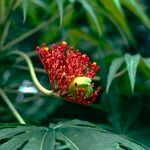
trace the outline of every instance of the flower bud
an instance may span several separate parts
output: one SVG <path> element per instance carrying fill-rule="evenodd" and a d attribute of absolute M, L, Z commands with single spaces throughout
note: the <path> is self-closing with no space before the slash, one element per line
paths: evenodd
<path fill-rule="evenodd" d="M 77 77 L 70 83 L 69 87 L 69 91 L 70 93 L 73 97 L 77 97 L 78 95 L 82 95 L 86 99 L 91 97 L 93 93 L 93 89 L 91 85 L 91 79 L 88 77 Z"/>

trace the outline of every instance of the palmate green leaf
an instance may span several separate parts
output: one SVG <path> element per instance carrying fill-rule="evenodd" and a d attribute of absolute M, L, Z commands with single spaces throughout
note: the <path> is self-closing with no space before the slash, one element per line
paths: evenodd
<path fill-rule="evenodd" d="M 122 4 L 126 7 L 134 14 L 143 22 L 148 29 L 150 29 L 150 19 L 149 18 L 142 9 L 142 7 L 141 7 L 139 2 L 135 0 L 120 0 Z"/>
<path fill-rule="evenodd" d="M 96 125 L 92 123 L 86 121 L 82 121 L 77 119 L 73 119 L 75 120 L 68 121 L 63 124 L 70 125 L 74 125 L 79 126 L 82 127 L 80 126 L 87 127 L 96 127 Z"/>
<path fill-rule="evenodd" d="M 135 55 L 125 54 L 124 58 L 125 56 L 126 65 L 127 63 L 127 68 L 128 72 L 131 85 L 132 92 L 133 94 L 134 88 L 136 75 L 137 67 L 140 60 L 140 55 L 138 54 Z"/>
<path fill-rule="evenodd" d="M 81 149 L 92 150 L 96 150 L 101 149 L 105 150 L 110 149 L 114 150 L 119 149 L 124 149 L 143 150 L 147 150 L 149 149 L 144 146 L 139 144 L 131 140 L 116 134 L 107 131 L 102 129 L 91 123 L 84 121 L 77 120 L 73 120 L 71 121 L 61 122 L 57 124 L 50 124 L 50 128 L 40 127 L 36 127 L 30 126 L 28 125 L 24 127 L 16 125 L 16 127 L 14 128 L 9 128 L 9 124 L 7 129 L 7 130 L 6 130 L 2 129 L 4 131 L 0 133 L 1 137 L 1 133 L 5 134 L 4 133 L 8 134 L 8 132 L 6 131 L 9 130 L 11 136 L 7 137 L 6 136 L 2 138 L 4 142 L 0 144 L 0 150 L 4 150 L 8 149 L 15 150 L 19 149 L 22 150 L 34 150 L 32 149 L 41 150 L 49 150 L 66 149 L 77 150 Z M 1 127 L 3 128 L 2 125 L 1 123 Z M 6 128 L 6 123 L 5 126 Z M 18 131 L 20 132 L 15 132 Z"/>
<path fill-rule="evenodd" d="M 16 126 L 16 128 L 8 128 L 0 130 L 0 135 L 1 139 L 7 139 L 7 141 L 6 142 L 0 145 L 0 150 L 7 150 L 5 149 L 17 150 L 18 148 L 22 148 L 22 146 L 26 141 L 27 143 L 23 148 L 25 150 L 35 149 L 40 150 L 40 147 L 39 147 L 42 143 L 43 142 L 42 140 L 47 130 L 47 128 L 31 126 Z"/>
<path fill-rule="evenodd" d="M 74 142 L 71 140 L 65 135 L 60 132 L 57 132 L 57 137 L 59 140 L 62 140 L 69 144 L 70 146 L 68 147 L 67 145 L 65 146 L 66 148 L 70 148 L 71 150 L 79 150 L 79 147 L 74 144 Z M 64 146 L 63 147 L 64 147 Z M 62 148 L 62 147 L 61 148 Z"/>
<path fill-rule="evenodd" d="M 96 16 L 92 8 L 87 1 L 88 0 L 76 0 L 81 3 L 84 8 L 92 18 L 96 25 L 99 35 L 101 35 L 101 30 Z"/>
<path fill-rule="evenodd" d="M 62 26 L 63 16 L 63 0 L 56 0 L 58 6 L 60 17 L 60 26 Z"/>
<path fill-rule="evenodd" d="M 80 149 L 93 150 L 104 149 L 102 150 L 114 149 L 114 150 L 118 148 L 118 149 L 122 149 L 120 148 L 125 147 L 126 149 L 130 149 L 139 150 L 137 149 L 145 150 L 145 148 L 135 144 L 128 140 L 122 137 L 108 132 L 109 133 L 95 131 L 83 129 L 77 128 L 62 128 L 58 131 L 62 133 Z M 90 144 L 87 144 L 88 143 Z"/>
<path fill-rule="evenodd" d="M 120 57 L 122 58 L 117 58 L 114 60 L 113 61 L 110 67 L 108 75 L 107 83 L 106 92 L 108 93 L 109 88 L 113 79 L 114 79 L 116 73 L 121 66 L 124 61 L 124 58 Z"/>
<path fill-rule="evenodd" d="M 0 129 L 7 128 L 13 128 L 17 126 L 27 126 L 27 127 L 29 126 L 24 124 L 20 125 L 20 123 L 0 123 Z"/>
<path fill-rule="evenodd" d="M 13 138 L 7 142 L 0 146 L 0 150 L 6 150 L 7 149 L 16 150 L 22 146 L 23 144 L 24 143 L 29 140 L 32 135 L 36 133 L 36 131 L 35 130 L 31 130 L 33 131 L 22 133 L 24 134 L 17 135 Z"/>
<path fill-rule="evenodd" d="M 22 2 L 23 14 L 23 22 L 25 22 L 27 13 L 29 0 L 23 0 Z"/>
<path fill-rule="evenodd" d="M 30 139 L 26 145 L 25 145 L 23 149 L 26 150 L 32 150 L 30 149 L 35 150 L 41 149 L 39 147 L 39 145 L 41 145 L 43 141 L 42 141 L 44 134 L 45 136 L 45 131 L 41 130 L 36 131 L 34 134 L 32 134 Z"/>
<path fill-rule="evenodd" d="M 144 58 L 142 59 L 148 68 L 150 69 L 150 58 Z"/>
<path fill-rule="evenodd" d="M 0 131 L 0 140 L 4 138 L 10 138 L 10 137 L 20 133 L 22 132 L 29 131 L 35 129 L 35 127 L 31 127 L 27 126 L 24 127 L 23 125 L 22 127 L 16 128 L 10 128 L 6 129 L 8 128 L 2 129 Z"/>
<path fill-rule="evenodd" d="M 47 131 L 43 137 L 42 142 L 40 148 L 41 150 L 45 150 L 52 149 L 53 150 L 54 149 L 56 137 L 54 136 L 56 136 L 55 133 L 56 135 L 55 130 L 51 129 Z"/>
<path fill-rule="evenodd" d="M 87 125 L 86 125 L 85 121 L 82 126 L 82 121 L 76 120 L 72 124 L 69 123 L 67 126 L 63 126 L 63 125 L 56 129 L 64 135 L 80 149 L 93 150 L 101 149 L 105 150 L 110 149 L 120 149 L 124 147 L 127 149 L 131 149 L 138 150 L 138 149 L 145 150 L 144 145 L 143 147 L 134 143 L 127 139 L 115 134 L 99 129 L 101 128 L 96 127 L 92 127 L 88 128 L 88 122 Z M 81 124 L 76 126 L 76 121 L 78 122 L 77 124 Z M 90 144 L 87 144 L 88 143 Z"/>

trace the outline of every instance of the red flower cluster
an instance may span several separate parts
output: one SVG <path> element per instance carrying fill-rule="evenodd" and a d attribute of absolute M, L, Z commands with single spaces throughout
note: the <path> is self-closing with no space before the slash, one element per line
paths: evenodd
<path fill-rule="evenodd" d="M 95 76 L 96 73 L 99 69 L 99 67 L 95 62 L 91 63 L 89 58 L 87 55 L 83 54 L 77 50 L 74 49 L 74 47 L 70 46 L 64 41 L 63 42 L 56 44 L 52 44 L 51 48 L 48 48 L 44 43 L 42 47 L 43 48 L 37 47 L 36 50 L 43 65 L 47 73 L 48 73 L 52 88 L 54 92 L 63 97 L 67 100 L 73 102 L 75 102 L 81 104 L 88 105 L 94 102 L 95 101 L 99 91 L 100 91 L 100 87 L 98 87 L 96 91 L 89 94 L 91 96 L 86 96 L 85 91 L 86 93 L 86 88 L 84 88 L 84 86 L 81 88 L 78 87 L 78 82 L 74 83 L 73 80 L 78 78 L 76 77 L 83 77 L 91 79 Z M 69 90 L 69 86 L 72 85 L 75 93 L 74 96 Z M 94 85 L 92 82 L 90 85 L 93 90 Z"/>

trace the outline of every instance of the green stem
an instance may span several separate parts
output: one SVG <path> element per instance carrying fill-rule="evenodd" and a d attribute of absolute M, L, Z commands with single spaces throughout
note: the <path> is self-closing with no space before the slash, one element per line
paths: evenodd
<path fill-rule="evenodd" d="M 21 51 L 16 50 L 12 52 L 9 54 L 13 54 L 18 55 L 22 57 L 26 60 L 27 64 L 28 65 L 31 76 L 34 83 L 40 91 L 49 96 L 51 95 L 55 95 L 55 94 L 52 90 L 48 90 L 42 86 L 40 82 L 38 80 L 35 73 L 33 65 L 29 57 L 27 57 L 29 56 L 25 54 L 25 53 Z"/>
<path fill-rule="evenodd" d="M 17 119 L 21 124 L 26 124 L 24 120 L 16 109 L 13 104 L 7 96 L 4 91 L 0 88 L 0 94 L 4 101 L 5 101 L 9 108 Z"/>
<path fill-rule="evenodd" d="M 32 52 L 25 53 L 27 54 L 29 58 L 36 56 L 38 54 L 34 51 L 30 51 Z M 24 57 L 23 59 L 20 55 L 16 60 L 16 63 L 18 63 L 22 61 L 24 61 Z"/>

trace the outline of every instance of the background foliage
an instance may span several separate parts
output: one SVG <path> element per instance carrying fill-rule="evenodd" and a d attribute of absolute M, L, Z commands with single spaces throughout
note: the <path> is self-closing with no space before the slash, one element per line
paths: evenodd
<path fill-rule="evenodd" d="M 150 49 L 150 21 L 149 17 L 150 4 L 149 0 L 49 0 L 0 0 L 0 95 L 0 123 L 0 149 L 16 149 L 20 148 L 27 149 L 82 149 L 96 150 L 100 148 L 107 149 L 149 149 L 150 145 Z M 101 69 L 94 80 L 95 85 L 102 85 L 102 91 L 98 98 L 97 102 L 88 107 L 83 106 L 76 104 L 67 102 L 62 99 L 54 97 L 48 97 L 39 92 L 33 84 L 26 62 L 20 57 L 8 54 L 16 49 L 24 52 L 31 58 L 39 80 L 46 88 L 50 89 L 48 78 L 43 69 L 35 52 L 35 47 L 44 43 L 49 44 L 58 42 L 62 40 L 65 40 L 76 48 L 87 54 L 94 61 L 100 65 Z M 4 101 L 6 97 L 10 99 L 13 104 L 24 118 L 27 125 L 11 124 L 17 121 Z M 86 147 L 88 142 L 91 147 Z"/>

